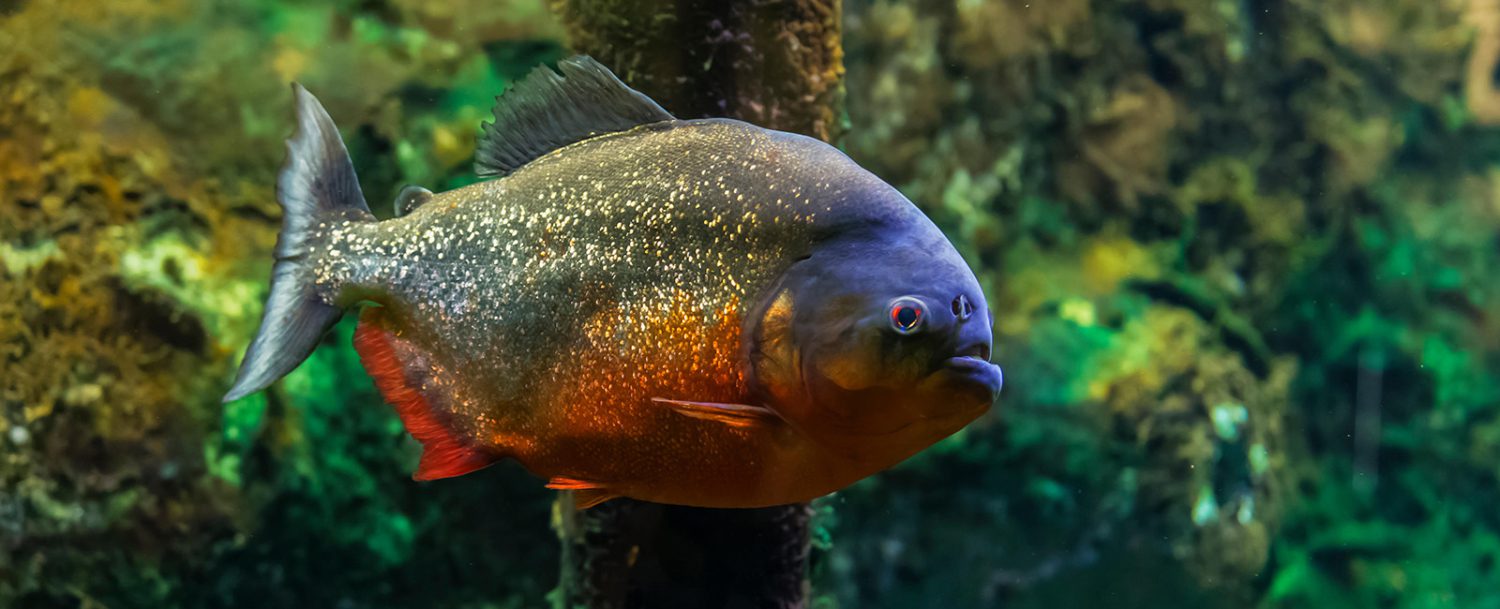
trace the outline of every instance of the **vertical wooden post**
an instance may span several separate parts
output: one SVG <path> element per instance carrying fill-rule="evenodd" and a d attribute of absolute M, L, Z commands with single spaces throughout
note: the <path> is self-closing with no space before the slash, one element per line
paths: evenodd
<path fill-rule="evenodd" d="M 571 497 L 563 496 L 557 502 L 557 529 L 563 545 L 561 574 L 555 601 L 557 607 L 597 609 L 758 608 L 793 609 L 806 607 L 810 508 L 804 504 L 745 510 L 706 509 L 664 505 L 619 498 L 583 512 L 573 511 Z"/>
<path fill-rule="evenodd" d="M 679 118 L 732 117 L 773 129 L 796 132 L 831 141 L 839 134 L 842 95 L 841 0 L 552 0 L 552 9 L 563 19 L 573 50 L 594 56 L 633 87 L 652 97 Z M 557 500 L 555 524 L 563 545 L 562 570 L 554 604 L 570 609 L 679 608 L 797 608 L 806 607 L 810 508 L 804 504 L 749 510 L 714 510 L 661 505 L 625 499 L 615 500 L 581 513 L 572 509 L 571 496 Z"/>
<path fill-rule="evenodd" d="M 613 70 L 628 84 L 653 98 L 680 118 L 733 117 L 769 128 L 800 133 L 829 141 L 837 137 L 842 98 L 841 0 L 551 0 L 552 7 L 563 21 L 573 50 L 591 55 Z"/>

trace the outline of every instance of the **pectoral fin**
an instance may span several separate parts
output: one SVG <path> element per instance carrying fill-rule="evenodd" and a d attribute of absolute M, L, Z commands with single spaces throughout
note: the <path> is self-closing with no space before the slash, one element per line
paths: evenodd
<path fill-rule="evenodd" d="M 687 401 L 662 398 L 652 398 L 653 402 L 665 405 L 686 416 L 718 422 L 735 427 L 753 428 L 772 424 L 778 417 L 774 412 L 764 407 L 742 404 Z"/>
<path fill-rule="evenodd" d="M 572 491 L 575 508 L 581 510 L 587 509 L 620 496 L 599 484 L 584 480 L 560 476 L 551 478 L 545 486 L 550 489 Z"/>

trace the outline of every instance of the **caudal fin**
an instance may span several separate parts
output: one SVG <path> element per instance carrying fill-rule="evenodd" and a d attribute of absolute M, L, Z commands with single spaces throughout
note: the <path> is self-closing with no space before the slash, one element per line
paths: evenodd
<path fill-rule="evenodd" d="M 297 367 L 311 353 L 325 332 L 341 317 L 342 310 L 326 302 L 317 292 L 309 267 L 309 243 L 320 236 L 319 224 L 372 221 L 350 159 L 332 119 L 312 94 L 293 84 L 298 127 L 293 137 L 287 141 L 288 157 L 278 176 L 277 197 L 283 212 L 283 224 L 277 242 L 269 296 L 258 332 L 248 349 L 233 386 L 224 397 L 225 403 L 263 389 Z"/>

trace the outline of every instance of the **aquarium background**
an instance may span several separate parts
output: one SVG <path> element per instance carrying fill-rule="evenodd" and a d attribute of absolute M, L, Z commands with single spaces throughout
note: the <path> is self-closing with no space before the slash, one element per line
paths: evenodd
<path fill-rule="evenodd" d="M 900 188 L 941 225 L 977 269 L 995 306 L 997 356 L 1008 382 L 994 413 L 901 466 L 816 503 L 811 605 L 820 609 L 938 607 L 1500 608 L 1500 162 L 1500 1 L 1482 0 L 845 0 L 845 117 L 838 142 L 853 158 Z M 513 463 L 435 484 L 410 481 L 418 449 L 359 368 L 348 319 L 300 369 L 271 391 L 224 406 L 218 402 L 258 321 L 278 219 L 273 182 L 291 126 L 291 80 L 316 92 L 340 126 L 373 209 L 382 216 L 405 183 L 444 189 L 470 183 L 474 136 L 495 95 L 537 65 L 567 56 L 563 28 L 541 0 L 115 0 L 0 0 L 0 580 L 0 607 L 546 607 L 559 565 L 551 494 Z"/>

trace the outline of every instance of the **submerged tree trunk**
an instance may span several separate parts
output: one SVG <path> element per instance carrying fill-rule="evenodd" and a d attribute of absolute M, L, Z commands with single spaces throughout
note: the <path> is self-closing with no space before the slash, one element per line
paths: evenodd
<path fill-rule="evenodd" d="M 564 496 L 557 501 L 558 532 L 563 544 L 562 567 L 557 599 L 560 607 L 597 609 L 644 608 L 805 608 L 810 508 L 803 504 L 744 510 L 689 508 L 619 498 L 583 512 L 575 511 L 570 497 Z"/>
<path fill-rule="evenodd" d="M 633 87 L 651 96 L 679 118 L 734 117 L 766 127 L 832 140 L 838 134 L 843 71 L 840 32 L 841 0 L 553 0 L 552 7 L 565 23 L 573 50 L 594 56 Z M 806 606 L 810 508 L 803 504 L 748 510 L 699 509 L 618 499 L 583 512 L 574 511 L 571 496 L 558 499 L 556 526 L 563 545 L 562 568 L 555 604 L 568 608 L 798 608 Z"/>
<path fill-rule="evenodd" d="M 800 133 L 830 141 L 836 136 L 841 104 L 843 62 L 840 32 L 841 0 L 552 0 L 553 9 L 563 20 L 573 50 L 594 56 L 633 87 L 652 97 L 679 118 L 732 117 L 774 129 Z"/>

